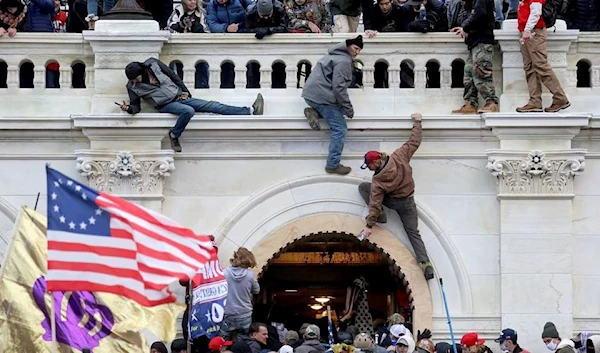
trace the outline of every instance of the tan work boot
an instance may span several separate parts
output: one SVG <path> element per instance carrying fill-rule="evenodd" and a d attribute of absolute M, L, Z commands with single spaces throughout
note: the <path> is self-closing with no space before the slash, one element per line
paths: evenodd
<path fill-rule="evenodd" d="M 553 104 L 549 107 L 545 108 L 545 112 L 553 113 L 570 107 L 571 105 L 570 101 L 565 103 L 551 103 Z"/>
<path fill-rule="evenodd" d="M 473 106 L 468 100 L 460 109 L 454 110 L 453 109 L 452 114 L 476 114 L 477 112 L 477 107 Z"/>
<path fill-rule="evenodd" d="M 541 107 L 537 107 L 528 103 L 525 106 L 519 107 L 516 108 L 516 112 L 523 113 L 542 112 L 543 112 L 543 109 Z"/>
<path fill-rule="evenodd" d="M 478 111 L 479 114 L 486 113 L 490 113 L 499 112 L 499 108 L 497 103 L 496 103 L 492 100 L 488 100 L 483 108 L 480 108 Z"/>
<path fill-rule="evenodd" d="M 345 175 L 350 173 L 351 172 L 351 168 L 340 164 L 337 167 L 333 168 L 326 167 L 325 170 L 327 173 L 332 174 Z"/>

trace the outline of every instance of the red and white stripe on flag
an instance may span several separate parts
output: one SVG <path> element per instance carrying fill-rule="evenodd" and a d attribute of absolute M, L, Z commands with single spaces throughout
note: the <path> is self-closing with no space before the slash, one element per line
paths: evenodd
<path fill-rule="evenodd" d="M 48 229 L 48 262 L 47 285 L 49 291 L 93 291 L 114 293 L 131 299 L 145 306 L 153 306 L 176 301 L 167 286 L 175 281 L 191 279 L 211 257 L 214 250 L 210 236 L 196 234 L 191 230 L 181 226 L 164 216 L 120 198 L 101 192 L 94 200 L 98 208 L 94 217 L 90 218 L 84 230 L 78 231 L 78 223 L 73 231 L 63 231 Z M 94 225 L 100 224 L 100 217 L 109 217 L 105 223 L 110 226 L 105 235 L 97 236 L 87 231 L 91 226 L 92 218 Z"/>

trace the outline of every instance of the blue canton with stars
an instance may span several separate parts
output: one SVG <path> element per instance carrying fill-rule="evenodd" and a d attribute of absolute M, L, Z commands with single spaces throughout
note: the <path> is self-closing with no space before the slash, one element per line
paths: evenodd
<path fill-rule="evenodd" d="M 105 211 L 100 209 L 95 203 L 96 199 L 99 195 L 98 191 L 79 183 L 57 171 L 46 166 L 47 182 L 47 207 L 48 231 L 61 231 L 85 235 L 110 236 L 110 215 Z"/>

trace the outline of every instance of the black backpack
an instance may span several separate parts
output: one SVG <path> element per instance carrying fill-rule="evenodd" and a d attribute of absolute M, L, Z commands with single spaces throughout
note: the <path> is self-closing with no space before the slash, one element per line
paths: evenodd
<path fill-rule="evenodd" d="M 545 24 L 547 28 L 554 27 L 557 18 L 561 18 L 565 15 L 567 8 L 568 4 L 568 0 L 546 0 L 542 10 L 542 15 Z"/>

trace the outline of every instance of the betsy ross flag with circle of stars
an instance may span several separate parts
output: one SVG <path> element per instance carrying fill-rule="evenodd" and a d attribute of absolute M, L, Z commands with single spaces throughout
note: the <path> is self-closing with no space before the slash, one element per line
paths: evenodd
<path fill-rule="evenodd" d="M 167 288 L 170 283 L 191 278 L 205 265 L 215 251 L 209 236 L 196 234 L 192 231 L 157 213 L 106 193 L 95 190 L 72 179 L 47 166 L 47 172 L 48 258 L 47 287 L 49 291 L 88 291 L 109 292 L 127 297 L 145 306 L 152 306 L 177 301 Z"/>

